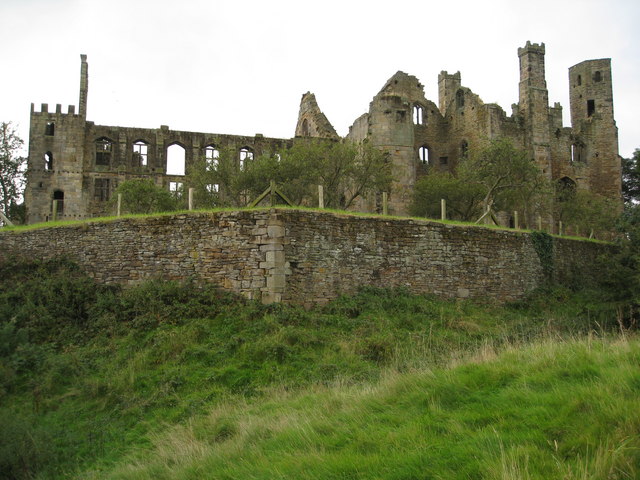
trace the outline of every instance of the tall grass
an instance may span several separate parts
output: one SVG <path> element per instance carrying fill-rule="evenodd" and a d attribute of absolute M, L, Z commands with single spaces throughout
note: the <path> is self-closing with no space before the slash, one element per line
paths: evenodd
<path fill-rule="evenodd" d="M 454 464 L 459 460 L 470 475 L 488 475 L 486 452 L 503 461 L 491 467 L 514 475 L 539 464 L 539 450 L 530 450 L 524 432 L 509 438 L 506 422 L 527 420 L 520 410 L 538 410 L 528 399 L 533 384 L 551 391 L 558 362 L 552 347 L 539 347 L 537 367 L 546 359 L 550 367 L 537 375 L 520 376 L 518 351 L 533 342 L 587 337 L 587 348 L 572 347 L 578 362 L 564 362 L 564 379 L 601 380 L 589 370 L 591 350 L 613 355 L 616 349 L 598 341 L 618 328 L 613 310 L 588 295 L 552 289 L 521 303 L 504 306 L 439 300 L 398 290 L 367 289 L 313 310 L 280 305 L 266 306 L 208 288 L 184 284 L 153 281 L 130 288 L 96 286 L 73 265 L 61 260 L 7 267 L 0 271 L 0 478 L 68 478 L 75 472 L 108 470 L 136 448 L 142 457 L 163 458 L 169 469 L 150 461 L 159 478 L 190 478 L 178 463 L 194 470 L 212 478 L 275 478 L 309 466 L 310 478 L 404 478 L 365 475 L 407 461 L 406 478 L 425 478 L 423 458 L 434 458 L 432 477 L 454 478 Z M 620 443 L 627 437 L 602 437 L 585 447 L 576 439 L 575 463 L 562 465 L 567 476 L 591 470 L 592 452 L 626 452 L 616 462 L 626 462 L 636 442 Z M 463 459 L 478 447 L 483 461 L 467 465 Z M 144 465 L 128 461 L 120 468 L 150 473 Z M 482 442 L 467 445 L 473 429 L 483 432 Z M 560 434 L 543 432 L 563 453 Z M 451 456 L 452 461 L 430 456 L 434 450 Z M 621 374 L 633 377 L 632 369 L 620 367 Z M 249 459 L 247 452 L 254 444 L 261 445 Z M 291 461 L 273 460 L 272 451 Z M 552 407 L 561 412 L 562 403 L 556 399 Z M 637 395 L 638 381 L 627 389 Z M 572 395 L 557 397 L 571 404 Z M 400 448 L 415 442 L 414 451 Z M 289 455 L 280 445 L 300 454 Z M 544 434 L 533 435 L 534 445 Z M 232 470 L 236 463 L 246 470 Z M 360 472 L 359 462 L 369 466 Z"/>
<path fill-rule="evenodd" d="M 637 412 L 640 405 L 638 366 L 640 343 L 636 338 L 629 340 L 547 340 L 525 348 L 508 348 L 497 357 L 424 372 L 388 373 L 379 383 L 347 387 L 314 387 L 296 393 L 274 392 L 269 400 L 219 405 L 209 414 L 152 436 L 152 447 L 145 448 L 109 472 L 92 474 L 89 478 L 128 479 L 177 478 L 327 479 L 331 478 L 380 479 L 460 478 L 517 479 L 574 479 L 637 478 L 640 473 L 640 417 L 629 412 Z"/>

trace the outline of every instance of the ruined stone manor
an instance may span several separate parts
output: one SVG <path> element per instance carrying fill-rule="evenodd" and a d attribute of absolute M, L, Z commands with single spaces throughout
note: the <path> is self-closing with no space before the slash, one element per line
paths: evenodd
<path fill-rule="evenodd" d="M 547 178 L 575 188 L 588 190 L 618 200 L 621 193 L 621 163 L 618 151 L 617 129 L 614 117 L 610 59 L 587 60 L 569 68 L 571 127 L 562 126 L 562 108 L 559 103 L 549 106 L 545 74 L 545 45 L 528 43 L 518 50 L 520 71 L 519 100 L 509 116 L 498 104 L 486 104 L 468 88 L 463 86 L 460 73 L 441 72 L 438 77 L 438 103 L 425 98 L 423 86 L 417 78 L 400 71 L 393 75 L 373 99 L 368 111 L 355 120 L 346 138 L 356 142 L 365 140 L 389 153 L 394 179 L 389 198 L 389 214 L 407 213 L 415 181 L 433 169 L 452 171 L 469 150 L 489 139 L 508 136 L 517 147 L 526 150 Z M 52 112 L 46 103 L 37 111 L 31 104 L 28 169 L 25 196 L 28 224 L 50 220 L 55 199 L 60 219 L 81 219 L 107 213 L 107 202 L 118 183 L 128 179 L 145 177 L 170 190 L 180 190 L 191 165 L 201 159 L 214 166 L 221 147 L 236 149 L 239 168 L 259 155 L 276 155 L 299 137 L 341 139 L 319 108 L 314 95 L 306 92 L 302 97 L 294 139 L 269 138 L 259 134 L 248 136 L 177 131 L 163 125 L 155 129 L 97 125 L 86 118 L 88 90 L 88 67 L 86 55 L 81 55 L 79 107 L 69 106 L 65 113 L 59 103 Z M 360 202 L 359 208 L 370 211 L 377 210 L 376 197 Z M 177 152 L 178 164 L 167 161 L 172 151 Z"/>

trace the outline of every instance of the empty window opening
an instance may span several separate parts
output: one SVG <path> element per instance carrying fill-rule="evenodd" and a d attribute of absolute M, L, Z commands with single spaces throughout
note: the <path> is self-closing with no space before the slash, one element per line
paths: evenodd
<path fill-rule="evenodd" d="M 307 119 L 304 119 L 302 124 L 302 128 L 301 130 L 302 136 L 309 136 L 309 127 Z"/>
<path fill-rule="evenodd" d="M 576 190 L 576 185 L 575 181 L 568 177 L 564 177 L 557 181 L 556 190 L 556 197 L 558 201 L 563 202 L 567 201 L 571 199 L 575 196 Z"/>
<path fill-rule="evenodd" d="M 468 142 L 465 140 L 464 139 L 461 143 L 460 150 L 461 158 L 467 158 L 468 154 Z"/>
<path fill-rule="evenodd" d="M 579 87 L 582 83 L 582 80 L 581 75 L 578 75 L 577 78 L 577 84 Z"/>
<path fill-rule="evenodd" d="M 253 160 L 254 156 L 253 152 L 247 147 L 244 147 L 240 149 L 239 154 L 239 163 L 240 169 L 244 169 L 247 161 Z"/>
<path fill-rule="evenodd" d="M 205 147 L 205 154 L 206 170 L 213 170 L 217 169 L 219 160 L 219 151 L 212 145 Z"/>
<path fill-rule="evenodd" d="M 59 215 L 63 214 L 64 210 L 64 192 L 60 190 L 56 190 L 53 194 L 53 205 L 54 203 L 56 205 L 56 209 L 57 215 Z"/>
<path fill-rule="evenodd" d="M 134 167 L 142 167 L 147 166 L 148 162 L 148 145 L 143 141 L 138 141 L 133 144 L 133 152 L 132 163 Z"/>
<path fill-rule="evenodd" d="M 45 135 L 50 136 L 54 136 L 55 130 L 55 126 L 54 122 L 48 122 L 45 127 Z"/>
<path fill-rule="evenodd" d="M 396 122 L 399 123 L 404 123 L 405 121 L 406 112 L 403 110 L 400 110 L 396 111 Z"/>
<path fill-rule="evenodd" d="M 587 100 L 587 113 L 588 117 L 591 117 L 595 112 L 595 101 L 593 100 Z"/>
<path fill-rule="evenodd" d="M 422 125 L 423 123 L 423 119 L 424 111 L 422 107 L 416 104 L 413 108 L 413 123 L 417 125 Z"/>
<path fill-rule="evenodd" d="M 448 157 L 444 156 L 439 158 L 440 165 L 448 165 Z"/>
<path fill-rule="evenodd" d="M 171 181 L 170 183 L 169 181 L 169 190 L 174 196 L 178 198 L 181 197 L 183 190 L 183 184 L 184 183 L 180 182 Z"/>
<path fill-rule="evenodd" d="M 580 145 L 576 144 L 572 144 L 571 147 L 571 162 L 580 162 L 583 160 L 582 156 L 582 148 Z"/>
<path fill-rule="evenodd" d="M 207 184 L 205 188 L 208 193 L 219 193 L 219 184 Z"/>
<path fill-rule="evenodd" d="M 427 146 L 423 146 L 418 149 L 419 159 L 422 164 L 426 165 L 430 164 L 430 152 Z"/>
<path fill-rule="evenodd" d="M 593 78 L 594 82 L 601 82 L 602 80 L 602 75 L 600 71 L 596 71 Z"/>
<path fill-rule="evenodd" d="M 94 199 L 99 202 L 107 202 L 110 198 L 110 179 L 105 179 L 97 178 L 94 182 Z"/>
<path fill-rule="evenodd" d="M 53 161 L 53 154 L 49 151 L 45 153 L 44 158 L 44 167 L 46 171 L 52 171 L 54 166 Z"/>
<path fill-rule="evenodd" d="M 166 174 L 171 175 L 185 175 L 185 149 L 181 145 L 177 144 L 172 144 L 167 149 L 167 153 Z"/>
<path fill-rule="evenodd" d="M 464 107 L 465 101 L 464 93 L 463 90 L 458 90 L 456 93 L 456 104 L 457 108 L 461 108 Z"/>
<path fill-rule="evenodd" d="M 111 161 L 112 146 L 112 142 L 105 138 L 102 138 L 96 141 L 96 152 L 95 161 L 96 165 L 109 166 Z"/>

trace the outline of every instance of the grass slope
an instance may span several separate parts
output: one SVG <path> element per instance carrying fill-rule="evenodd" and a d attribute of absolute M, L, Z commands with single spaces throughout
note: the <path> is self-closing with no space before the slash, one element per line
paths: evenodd
<path fill-rule="evenodd" d="M 386 479 L 456 479 L 479 478 L 583 479 L 638 478 L 640 467 L 640 344 L 637 339 L 629 341 L 550 341 L 496 355 L 491 350 L 456 367 L 401 374 L 391 374 L 372 386 L 313 388 L 294 394 L 275 393 L 270 400 L 217 406 L 211 413 L 151 437 L 154 444 L 108 473 L 89 476 L 96 479 Z"/>
<path fill-rule="evenodd" d="M 0 478 L 87 478 L 89 471 L 122 476 L 165 478 L 278 478 L 280 470 L 295 478 L 309 470 L 309 478 L 457 478 L 484 478 L 492 468 L 550 472 L 550 464 L 561 458 L 568 461 L 547 477 L 568 469 L 593 469 L 589 460 L 596 451 L 604 463 L 609 451 L 622 452 L 621 468 L 637 454 L 635 439 L 626 440 L 627 425 L 619 413 L 625 408 L 628 419 L 636 412 L 640 381 L 621 377 L 615 384 L 596 384 L 615 378 L 613 365 L 620 360 L 637 358 L 638 343 L 569 345 L 570 354 L 555 346 L 558 356 L 569 356 L 560 369 L 551 359 L 556 353 L 529 353 L 519 360 L 517 347 L 546 338 L 605 336 L 617 326 L 613 312 L 589 296 L 578 296 L 562 291 L 547 292 L 524 303 L 503 306 L 443 301 L 398 290 L 366 290 L 311 311 L 285 306 L 263 306 L 204 287 L 154 281 L 126 289 L 96 285 L 73 265 L 62 260 L 0 266 Z M 605 396 L 622 397 L 620 405 L 585 400 L 572 410 L 573 388 L 581 389 L 592 381 Z M 505 349 L 514 349 L 495 372 L 493 364 L 450 369 L 451 364 Z M 531 437 L 516 431 L 520 425 L 537 425 L 547 414 L 535 406 L 548 397 L 547 411 L 566 411 L 565 415 Z M 549 358 L 548 381 L 527 369 L 536 356 Z M 152 459 L 146 467 L 130 460 L 132 450 Z M 483 465 L 499 453 L 505 459 L 491 468 Z M 555 455 L 541 462 L 545 444 Z M 608 369 L 588 368 L 589 362 L 606 364 Z M 422 477 L 396 474 L 421 470 Z M 599 424 L 591 417 L 604 412 Z M 618 434 L 605 434 L 609 424 Z M 572 364 L 570 356 L 585 360 Z M 590 351 L 601 352 L 591 360 Z"/>

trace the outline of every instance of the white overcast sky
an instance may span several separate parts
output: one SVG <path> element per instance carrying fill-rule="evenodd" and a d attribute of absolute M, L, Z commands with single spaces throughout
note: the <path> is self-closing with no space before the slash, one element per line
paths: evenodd
<path fill-rule="evenodd" d="M 518 49 L 528 41 L 546 44 L 546 73 L 550 103 L 560 102 L 564 108 L 565 126 L 569 126 L 568 67 L 585 60 L 612 57 L 615 115 L 619 131 L 620 154 L 628 158 L 640 144 L 640 0 L 433 1 L 425 0 L 318 1 L 261 0 L 0 0 L 0 121 L 14 121 L 27 142 L 30 103 L 45 103 L 77 106 L 81 52 L 88 55 L 89 69 L 88 119 L 98 124 L 156 128 L 163 124 L 179 130 L 292 138 L 302 93 L 314 92 L 320 106 L 340 135 L 345 135 L 353 121 L 367 110 L 372 98 L 398 69 L 418 77 L 425 86 L 426 97 L 437 103 L 437 74 L 442 70 L 461 71 L 463 85 L 472 89 L 486 103 L 496 102 L 510 115 L 512 103 L 518 102 Z"/>

